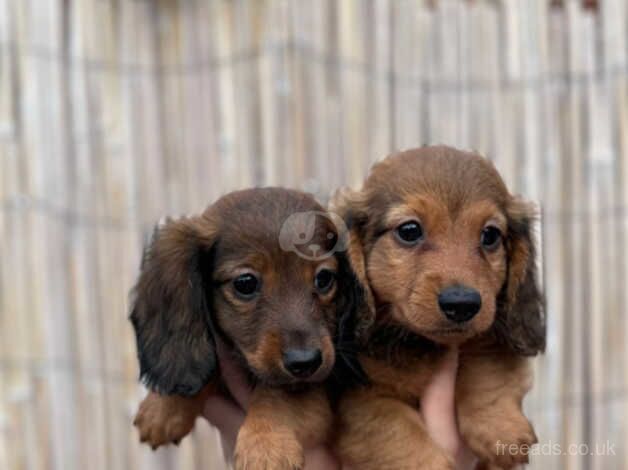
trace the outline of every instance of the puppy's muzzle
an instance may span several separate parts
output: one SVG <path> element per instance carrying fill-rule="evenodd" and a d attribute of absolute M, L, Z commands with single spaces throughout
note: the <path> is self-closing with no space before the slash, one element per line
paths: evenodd
<path fill-rule="evenodd" d="M 447 319 L 456 323 L 462 323 L 470 320 L 479 312 L 482 304 L 479 292 L 474 289 L 458 285 L 448 287 L 441 291 L 438 297 L 439 307 Z"/>
<path fill-rule="evenodd" d="M 322 354 L 320 349 L 291 349 L 283 352 L 283 365 L 288 372 L 296 378 L 303 379 L 310 377 L 319 369 L 322 363 Z"/>

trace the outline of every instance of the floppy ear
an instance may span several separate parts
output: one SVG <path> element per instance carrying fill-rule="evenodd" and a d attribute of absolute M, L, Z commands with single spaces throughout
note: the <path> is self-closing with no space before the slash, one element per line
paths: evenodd
<path fill-rule="evenodd" d="M 534 210 L 529 204 L 514 198 L 507 209 L 508 225 L 508 235 L 505 241 L 508 260 L 508 273 L 506 283 L 498 301 L 496 332 L 499 340 L 515 353 L 528 356 L 543 352 L 545 348 L 546 332 L 545 318 L 543 307 L 542 295 L 537 284 L 536 252 L 532 236 L 532 224 L 534 220 Z"/>
<path fill-rule="evenodd" d="M 346 251 L 340 252 L 340 265 L 348 282 L 348 286 L 341 286 L 343 292 L 347 292 L 351 297 L 352 306 L 351 310 L 353 315 L 352 326 L 355 338 L 363 343 L 367 338 L 375 320 L 375 306 L 372 292 L 367 277 L 363 239 L 363 232 L 367 219 L 366 213 L 362 208 L 362 193 L 346 191 L 335 195 L 330 207 L 330 212 L 336 214 L 344 221 L 348 234 L 346 238 Z"/>
<path fill-rule="evenodd" d="M 204 283 L 203 271 L 211 261 L 211 252 L 216 232 L 204 216 L 167 221 L 165 225 L 155 228 L 152 239 L 144 252 L 139 279 L 133 291 L 132 309 L 130 319 L 135 329 L 140 367 L 140 378 L 148 387 L 161 394 L 194 395 L 209 381 L 216 367 L 215 345 L 210 328 L 209 304 Z"/>

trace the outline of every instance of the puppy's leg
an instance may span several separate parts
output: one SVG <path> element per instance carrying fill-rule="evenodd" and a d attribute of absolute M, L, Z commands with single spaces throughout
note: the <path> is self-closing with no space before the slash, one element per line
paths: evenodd
<path fill-rule="evenodd" d="M 197 416 L 201 413 L 206 400 L 215 388 L 214 384 L 208 384 L 196 396 L 186 397 L 175 395 L 160 395 L 154 392 L 150 392 L 141 403 L 133 424 L 138 428 L 141 442 L 147 442 L 153 449 L 172 442 L 176 444 L 192 430 Z"/>
<path fill-rule="evenodd" d="M 332 421 L 332 415 L 324 389 L 317 389 L 300 393 L 287 393 L 281 390 L 273 390 L 261 387 L 255 390 L 244 422 L 238 434 L 234 458 L 234 470 L 285 470 L 302 469 L 304 465 L 304 448 L 323 442 L 327 439 Z"/>
<path fill-rule="evenodd" d="M 480 459 L 504 469 L 509 469 L 521 464 L 527 463 L 530 447 L 538 441 L 531 425 L 522 412 L 522 400 L 532 384 L 528 361 L 524 358 L 515 356 L 479 355 L 463 355 L 461 357 L 456 393 L 456 403 L 460 432 L 471 449 Z"/>
<path fill-rule="evenodd" d="M 344 462 L 359 470 L 413 470 L 417 469 L 434 470 L 455 469 L 453 460 L 430 438 L 416 409 L 398 399 L 376 396 L 368 390 L 352 392 L 343 397 L 340 407 L 341 426 L 337 438 L 338 453 Z"/>

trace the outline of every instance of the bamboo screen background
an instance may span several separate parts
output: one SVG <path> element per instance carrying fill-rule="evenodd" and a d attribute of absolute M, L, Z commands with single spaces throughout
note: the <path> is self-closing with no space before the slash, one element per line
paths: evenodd
<path fill-rule="evenodd" d="M 512 189 L 542 203 L 545 279 L 548 307 L 548 352 L 536 362 L 536 387 L 525 403 L 543 444 L 600 446 L 610 440 L 616 456 L 546 455 L 533 458 L 534 468 L 627 469 L 628 437 L 627 271 L 628 267 L 628 121 L 627 8 L 625 0 L 604 0 L 597 11 L 583 9 L 576 0 L 550 7 L 548 0 L 442 1 L 347 0 L 335 1 L 65 0 L 0 0 L 0 469 L 223 469 L 216 434 L 200 419 L 195 433 L 178 448 L 152 452 L 139 445 L 130 420 L 143 392 L 137 381 L 135 346 L 127 316 L 127 293 L 137 273 L 143 235 L 161 215 L 196 212 L 228 190 L 254 185 L 284 185 L 313 191 L 324 199 L 337 185 L 358 185 L 371 163 L 396 150 L 433 142 L 477 149 L 493 159 Z"/>

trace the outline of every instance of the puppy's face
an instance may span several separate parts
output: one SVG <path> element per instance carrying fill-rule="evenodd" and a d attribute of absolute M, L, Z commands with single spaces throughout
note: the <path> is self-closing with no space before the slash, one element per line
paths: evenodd
<path fill-rule="evenodd" d="M 384 230 L 374 242 L 367 259 L 368 274 L 374 294 L 379 301 L 390 305 L 395 320 L 412 330 L 440 343 L 456 343 L 487 330 L 494 321 L 498 296 L 505 282 L 507 273 L 507 258 L 503 240 L 508 231 L 506 217 L 492 200 L 467 201 L 453 213 L 443 200 L 432 194 L 406 196 L 403 202 L 388 207 L 384 220 Z"/>
<path fill-rule="evenodd" d="M 252 224 L 241 218 L 239 227 L 224 228 L 227 232 L 216 245 L 212 278 L 213 311 L 216 324 L 241 354 L 252 373 L 265 383 L 283 384 L 301 381 L 313 382 L 322 380 L 330 373 L 335 357 L 332 337 L 335 333 L 338 304 L 338 259 L 333 256 L 313 260 L 300 257 L 297 253 L 282 250 L 277 243 L 278 221 L 269 220 Z M 333 238 L 326 238 L 329 233 L 336 235 L 325 219 L 321 217 L 314 222 L 318 225 L 310 242 L 322 246 L 333 243 Z"/>
<path fill-rule="evenodd" d="M 380 312 L 412 331 L 441 344 L 457 344 L 493 328 L 499 339 L 519 352 L 530 354 L 544 347 L 544 328 L 539 291 L 536 286 L 534 248 L 530 233 L 531 212 L 527 205 L 510 195 L 499 175 L 490 163 L 479 156 L 445 147 L 428 147 L 393 155 L 374 167 L 362 190 L 349 196 L 340 206 L 352 225 L 352 240 L 359 240 L 362 247 L 366 275 Z"/>
<path fill-rule="evenodd" d="M 343 254 L 335 251 L 340 237 L 336 226 L 312 197 L 303 193 L 276 188 L 264 188 L 232 193 L 220 199 L 201 216 L 172 221 L 157 229 L 144 257 L 140 276 L 134 291 L 135 297 L 131 317 L 136 333 L 142 379 L 156 391 L 168 394 L 193 395 L 211 379 L 216 369 L 214 334 L 226 341 L 242 364 L 261 382 L 272 386 L 321 381 L 329 374 L 335 361 L 334 342 L 343 336 L 357 300 L 355 279 Z M 280 242 L 280 234 L 295 240 L 301 235 L 285 232 L 307 228 L 307 241 L 314 249 L 302 256 L 294 250 L 286 250 Z M 305 224 L 294 223 L 294 213 L 316 214 Z"/>

